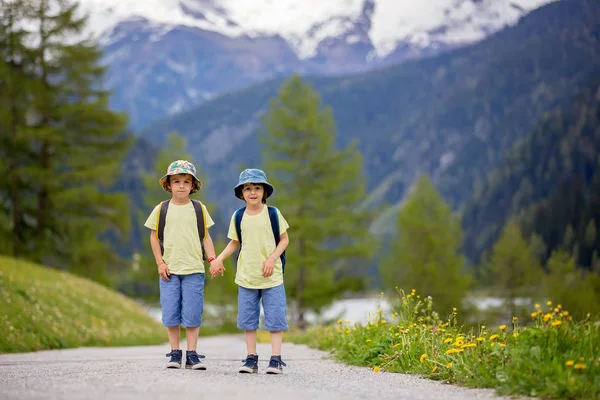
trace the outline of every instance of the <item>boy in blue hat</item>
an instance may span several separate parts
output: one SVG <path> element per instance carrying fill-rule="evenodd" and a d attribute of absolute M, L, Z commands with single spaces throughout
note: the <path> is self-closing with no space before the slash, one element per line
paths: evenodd
<path fill-rule="evenodd" d="M 282 256 L 289 242 L 287 230 L 290 227 L 277 208 L 266 206 L 267 199 L 273 194 L 274 188 L 267 180 L 264 171 L 257 169 L 246 169 L 240 174 L 238 183 L 234 189 L 235 196 L 245 201 L 246 206 L 236 211 L 231 219 L 228 236 L 231 241 L 217 258 L 218 262 L 210 267 L 211 277 L 223 273 L 223 261 L 241 247 L 238 257 L 235 282 L 238 286 L 238 328 L 244 330 L 248 357 L 238 371 L 242 373 L 258 373 L 257 330 L 259 326 L 260 306 L 261 298 L 265 316 L 265 327 L 271 334 L 272 354 L 266 373 L 279 374 L 286 365 L 281 359 L 283 331 L 288 329 L 286 313 L 286 298 L 283 280 L 283 266 Z"/>
<path fill-rule="evenodd" d="M 205 279 L 204 258 L 218 269 L 222 267 L 215 258 L 214 246 L 208 230 L 214 223 L 204 205 L 198 201 L 190 199 L 190 195 L 197 192 L 202 186 L 202 182 L 196 177 L 196 170 L 193 164 L 185 160 L 177 160 L 170 164 L 166 174 L 159 181 L 164 190 L 171 193 L 172 198 L 156 206 L 146 221 L 145 226 L 152 230 L 150 240 L 152 249 L 158 268 L 162 322 L 168 329 L 168 336 L 172 352 L 167 354 L 170 358 L 166 368 L 181 368 L 183 353 L 179 347 L 180 339 L 180 324 L 186 327 L 187 346 L 185 367 L 197 370 L 205 370 L 207 366 L 200 361 L 201 356 L 196 351 L 204 304 L 204 283 Z"/>

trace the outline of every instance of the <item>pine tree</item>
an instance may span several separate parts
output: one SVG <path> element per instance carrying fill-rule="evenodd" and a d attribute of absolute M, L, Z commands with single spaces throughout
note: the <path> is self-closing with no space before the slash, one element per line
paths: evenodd
<path fill-rule="evenodd" d="M 305 314 L 307 310 L 320 310 L 343 292 L 361 287 L 363 280 L 350 271 L 360 271 L 371 248 L 368 231 L 369 213 L 360 207 L 365 195 L 361 156 L 354 142 L 341 151 L 336 148 L 336 132 L 330 107 L 322 107 L 320 97 L 310 85 L 295 75 L 282 86 L 278 98 L 271 100 L 269 110 L 264 119 L 263 152 L 266 173 L 275 188 L 275 195 L 272 201 L 290 223 L 288 257 L 285 274 L 287 293 L 294 298 L 297 312 L 296 321 L 299 328 L 305 328 Z"/>
<path fill-rule="evenodd" d="M 132 142 L 125 132 L 126 118 L 110 110 L 108 103 L 109 93 L 101 88 L 106 68 L 100 65 L 101 52 L 96 44 L 85 40 L 75 40 L 81 33 L 86 20 L 77 17 L 76 4 L 63 0 L 24 0 L 9 3 L 16 7 L 23 20 L 19 26 L 27 27 L 28 31 L 18 33 L 27 38 L 25 55 L 17 58 L 26 77 L 16 101 L 26 100 L 25 107 L 12 114 L 17 139 L 21 140 L 11 162 L 17 165 L 17 178 L 26 183 L 13 193 L 13 221 L 27 220 L 31 228 L 20 230 L 26 247 L 20 251 L 24 256 L 56 267 L 65 268 L 108 283 L 106 276 L 107 265 L 117 269 L 115 252 L 101 238 L 112 233 L 126 234 L 129 222 L 126 196 L 110 192 L 110 188 L 120 171 L 121 161 Z M 20 229 L 13 222 L 12 229 Z"/>
<path fill-rule="evenodd" d="M 543 273 L 538 261 L 524 238 L 515 220 L 511 219 L 506 225 L 498 241 L 493 245 L 489 266 L 488 266 L 493 284 L 499 290 L 500 294 L 506 301 L 513 316 L 517 316 L 517 306 L 516 302 L 519 297 L 532 297 L 535 293 L 535 286 L 541 278 Z"/>
<path fill-rule="evenodd" d="M 393 289 L 398 286 L 407 291 L 414 289 L 422 296 L 433 296 L 435 309 L 443 316 L 448 315 L 454 307 L 460 307 L 461 302 L 471 281 L 471 277 L 465 270 L 465 260 L 460 251 L 462 233 L 459 219 L 453 214 L 451 209 L 430 181 L 429 177 L 425 175 L 418 180 L 408 198 L 398 214 L 397 227 L 397 236 L 392 243 L 390 252 L 382 264 L 381 269 L 382 280 L 388 288 Z"/>
<path fill-rule="evenodd" d="M 32 52 L 25 45 L 29 33 L 22 27 L 26 9 L 23 1 L 12 1 L 0 0 L 0 171 L 4 171 L 0 176 L 0 252 L 18 257 L 24 254 L 28 235 L 26 220 L 26 215 L 32 211 L 26 208 L 26 196 L 33 188 L 33 183 L 25 179 L 22 169 L 27 160 L 28 151 L 25 131 L 27 108 L 29 98 L 27 89 L 31 72 L 29 64 Z"/>

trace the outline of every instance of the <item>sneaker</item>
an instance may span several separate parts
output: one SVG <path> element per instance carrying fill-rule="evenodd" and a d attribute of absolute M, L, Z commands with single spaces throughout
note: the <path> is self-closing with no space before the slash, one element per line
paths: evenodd
<path fill-rule="evenodd" d="M 281 360 L 281 356 L 272 356 L 270 360 L 269 365 L 266 370 L 267 375 L 268 374 L 281 374 L 283 371 L 282 367 L 287 365 Z"/>
<path fill-rule="evenodd" d="M 186 363 L 185 368 L 188 369 L 201 370 L 205 370 L 207 369 L 206 365 L 202 363 L 200 359 L 205 358 L 205 356 L 204 355 L 200 355 L 194 350 L 190 350 L 186 351 Z"/>
<path fill-rule="evenodd" d="M 258 355 L 249 354 L 245 360 L 241 361 L 245 363 L 239 368 L 239 373 L 257 373 L 258 371 Z"/>
<path fill-rule="evenodd" d="M 170 358 L 170 360 L 167 364 L 167 368 L 181 368 L 182 366 L 182 350 L 173 350 L 165 355 Z"/>

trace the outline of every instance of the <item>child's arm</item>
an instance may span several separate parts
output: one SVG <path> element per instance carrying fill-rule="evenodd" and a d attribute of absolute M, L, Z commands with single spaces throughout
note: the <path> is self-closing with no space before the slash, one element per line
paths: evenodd
<path fill-rule="evenodd" d="M 273 252 L 267 260 L 263 264 L 262 269 L 262 273 L 264 277 L 268 277 L 272 275 L 274 270 L 274 266 L 276 261 L 287 247 L 289 243 L 289 238 L 287 232 L 283 232 L 285 233 L 281 234 L 279 243 Z"/>
<path fill-rule="evenodd" d="M 216 253 L 214 248 L 214 244 L 211 237 L 209 232 L 208 231 L 203 241 L 203 246 L 207 257 L 209 258 L 213 257 L 216 257 Z"/>
<path fill-rule="evenodd" d="M 156 230 L 151 230 L 150 240 L 151 248 L 157 264 L 159 276 L 164 280 L 168 281 L 170 273 L 168 266 L 162 257 L 160 246 L 160 242 L 156 236 Z"/>
<path fill-rule="evenodd" d="M 226 247 L 217 258 L 218 259 L 222 262 L 229 257 L 238 249 L 240 245 L 239 241 L 235 240 L 230 240 L 230 241 Z"/>

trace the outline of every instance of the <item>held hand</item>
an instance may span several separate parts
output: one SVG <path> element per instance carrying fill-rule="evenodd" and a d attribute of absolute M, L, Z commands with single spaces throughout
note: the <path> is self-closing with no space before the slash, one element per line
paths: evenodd
<path fill-rule="evenodd" d="M 166 281 L 169 281 L 170 272 L 168 266 L 165 262 L 162 262 L 162 263 L 158 265 L 158 273 L 161 278 Z"/>
<path fill-rule="evenodd" d="M 222 261 L 218 258 L 217 258 L 210 263 L 210 270 L 211 278 L 213 278 L 217 276 L 218 275 L 224 276 L 225 268 L 223 265 Z"/>
<path fill-rule="evenodd" d="M 271 260 L 269 257 L 263 264 L 262 269 L 262 275 L 265 277 L 269 277 L 273 274 L 274 270 L 275 261 Z"/>

